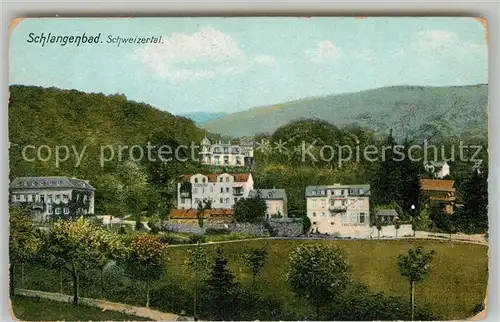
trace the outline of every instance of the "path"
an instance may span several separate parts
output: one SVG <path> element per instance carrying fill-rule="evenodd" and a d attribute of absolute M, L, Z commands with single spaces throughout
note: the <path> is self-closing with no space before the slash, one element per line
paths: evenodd
<path fill-rule="evenodd" d="M 79 298 L 80 303 L 100 308 L 106 310 L 117 311 L 126 314 L 145 318 L 158 321 L 176 321 L 179 316 L 174 314 L 162 312 L 144 307 L 138 307 L 120 303 L 116 303 L 103 300 L 88 298 Z M 15 291 L 16 295 L 20 295 L 32 297 L 38 297 L 61 302 L 72 302 L 73 297 L 69 295 L 57 293 L 52 293 L 32 290 L 24 289 L 16 289 Z"/>

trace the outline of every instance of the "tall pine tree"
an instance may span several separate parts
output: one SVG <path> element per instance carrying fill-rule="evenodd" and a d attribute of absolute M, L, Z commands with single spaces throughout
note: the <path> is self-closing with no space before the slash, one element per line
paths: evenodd
<path fill-rule="evenodd" d="M 400 184 L 400 169 L 394 153 L 394 148 L 396 144 L 391 130 L 388 137 L 384 140 L 382 144 L 379 158 L 380 162 L 376 166 L 376 167 L 372 182 L 372 196 L 374 204 L 379 205 L 389 205 L 393 204 L 399 200 Z"/>
<path fill-rule="evenodd" d="M 205 293 L 207 306 L 206 309 L 210 316 L 210 320 L 231 320 L 233 310 L 232 309 L 237 300 L 238 288 L 239 284 L 234 281 L 235 277 L 226 266 L 228 261 L 222 257 L 219 251 L 215 264 L 210 272 L 206 282 L 206 289 Z"/>
<path fill-rule="evenodd" d="M 475 169 L 464 183 L 462 189 L 461 194 L 463 202 L 463 207 L 456 212 L 455 216 L 456 225 L 460 227 L 460 230 L 472 233 L 483 233 L 488 231 L 488 193 L 487 172 L 481 172 L 477 169 Z"/>

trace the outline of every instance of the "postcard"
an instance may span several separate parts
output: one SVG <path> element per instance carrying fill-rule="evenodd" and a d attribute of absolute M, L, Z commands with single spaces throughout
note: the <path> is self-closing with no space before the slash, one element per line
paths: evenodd
<path fill-rule="evenodd" d="M 52 321 L 61 320 L 182 320 L 231 321 L 334 320 L 480 320 L 486 318 L 488 271 L 488 21 L 474 17 L 173 17 L 163 18 L 18 18 L 10 23 L 9 82 L 9 143 L 10 299 L 12 316 L 20 320 Z"/>

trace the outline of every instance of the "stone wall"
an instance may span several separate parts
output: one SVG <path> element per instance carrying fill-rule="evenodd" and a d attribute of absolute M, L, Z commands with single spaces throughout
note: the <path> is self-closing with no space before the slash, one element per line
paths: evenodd
<path fill-rule="evenodd" d="M 198 234 L 204 234 L 207 228 L 214 229 L 225 229 L 233 232 L 247 234 L 264 237 L 275 235 L 279 237 L 294 237 L 302 234 L 302 222 L 300 219 L 286 218 L 280 219 L 269 219 L 266 225 L 260 223 L 256 224 L 250 223 L 227 223 L 223 222 L 206 220 L 202 228 L 199 227 L 198 223 L 190 223 L 168 222 L 164 223 L 164 228 L 169 231 L 178 232 Z M 273 234 L 269 231 L 268 227 L 270 227 Z"/>

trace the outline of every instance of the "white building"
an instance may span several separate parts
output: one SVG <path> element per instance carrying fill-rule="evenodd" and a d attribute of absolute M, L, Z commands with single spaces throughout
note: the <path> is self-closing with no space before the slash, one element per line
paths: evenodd
<path fill-rule="evenodd" d="M 253 142 L 240 142 L 240 144 L 232 144 L 231 141 L 224 143 L 220 141 L 213 143 L 206 137 L 201 142 L 201 149 L 199 153 L 201 163 L 207 165 L 240 167 L 253 167 L 254 163 L 253 154 L 254 151 L 253 146 Z"/>
<path fill-rule="evenodd" d="M 63 177 L 18 177 L 12 181 L 9 188 L 10 192 L 10 202 L 13 204 L 26 204 L 33 210 L 36 220 L 47 220 L 51 215 L 72 216 L 90 214 L 94 214 L 94 195 L 95 189 L 85 180 L 75 178 Z"/>
<path fill-rule="evenodd" d="M 349 185 L 333 184 L 335 185 L 317 186 L 308 186 L 306 189 L 307 215 L 311 222 L 311 227 L 312 231 L 324 234 L 335 235 L 345 237 L 364 238 L 368 238 L 371 232 L 370 225 L 369 205 L 370 185 L 366 184 L 358 185 Z"/>
<path fill-rule="evenodd" d="M 219 174 L 210 174 L 206 175 L 202 174 L 186 175 L 182 176 L 182 182 L 178 183 L 177 192 L 177 209 L 197 209 L 198 203 L 208 199 L 212 201 L 212 208 L 219 209 L 231 209 L 239 199 L 248 197 L 250 191 L 253 190 L 253 179 L 251 173 L 223 173 Z"/>
<path fill-rule="evenodd" d="M 443 179 L 446 176 L 450 175 L 450 168 L 447 162 L 446 161 L 442 162 L 441 162 L 430 161 L 425 164 L 424 165 L 425 170 L 432 174 L 435 178 Z"/>

